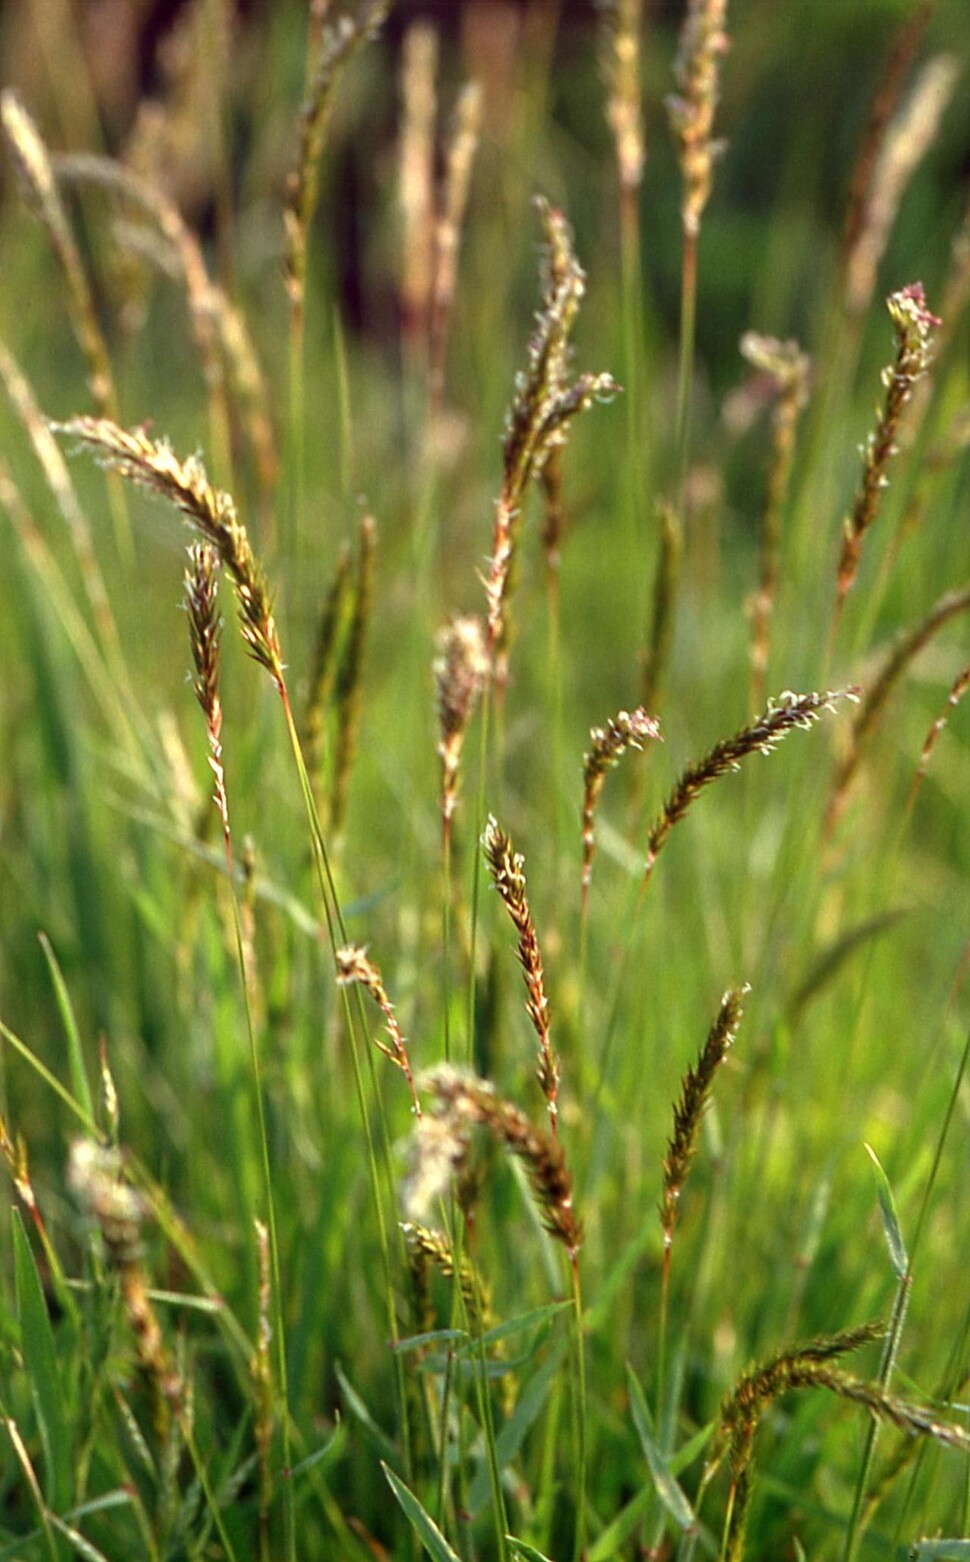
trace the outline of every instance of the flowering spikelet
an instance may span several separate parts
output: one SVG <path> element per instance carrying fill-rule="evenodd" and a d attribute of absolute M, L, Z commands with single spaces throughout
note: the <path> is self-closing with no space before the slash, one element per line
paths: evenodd
<path fill-rule="evenodd" d="M 439 196 L 435 221 L 429 353 L 432 406 L 440 405 L 444 383 L 446 345 L 455 291 L 460 238 L 480 131 L 482 112 L 482 91 L 479 83 L 465 84 L 459 95 L 445 152 L 445 175 Z"/>
<path fill-rule="evenodd" d="M 741 760 L 753 752 L 769 753 L 787 733 L 796 728 L 810 729 L 825 711 L 832 711 L 839 699 L 857 697 L 854 688 L 799 695 L 786 691 L 768 703 L 766 710 L 754 723 L 719 743 L 700 761 L 685 770 L 649 832 L 644 873 L 644 885 L 649 880 L 659 853 L 673 828 L 704 789 L 722 774 L 740 769 Z"/>
<path fill-rule="evenodd" d="M 436 749 L 442 761 L 442 796 L 441 803 L 443 828 L 447 838 L 457 803 L 458 773 L 467 728 L 476 702 L 487 680 L 489 666 L 482 623 L 477 616 L 455 616 L 437 637 L 437 655 L 433 667 L 440 738 Z"/>
<path fill-rule="evenodd" d="M 268 670 L 282 693 L 285 687 L 282 655 L 265 578 L 254 556 L 245 527 L 239 519 L 231 496 L 209 484 L 202 461 L 195 455 L 180 462 L 166 442 L 152 440 L 142 429 L 126 430 L 107 419 L 79 417 L 53 425 L 56 431 L 72 436 L 97 454 L 105 466 L 172 503 L 215 549 L 232 578 L 237 596 L 242 636 L 253 658 Z"/>
<path fill-rule="evenodd" d="M 938 740 L 946 726 L 948 719 L 970 686 L 970 665 L 967 665 L 958 673 L 951 686 L 945 710 L 933 723 L 924 741 L 913 785 L 913 793 L 918 788 L 926 774 L 932 754 Z"/>
<path fill-rule="evenodd" d="M 784 1352 L 744 1375 L 724 1399 L 714 1447 L 705 1470 L 705 1483 L 728 1452 L 731 1467 L 733 1499 L 724 1556 L 738 1562 L 743 1554 L 744 1528 L 747 1514 L 755 1436 L 764 1411 L 781 1395 L 797 1389 L 821 1388 L 864 1407 L 870 1414 L 911 1435 L 925 1436 L 965 1452 L 970 1451 L 970 1435 L 965 1428 L 941 1422 L 933 1409 L 898 1397 L 879 1384 L 857 1378 L 832 1363 L 840 1356 L 885 1337 L 885 1325 L 874 1323 L 814 1341 L 803 1347 Z"/>
<path fill-rule="evenodd" d="M 434 201 L 434 133 L 436 109 L 435 78 L 438 60 L 438 33 L 429 22 L 418 20 L 408 26 L 402 42 L 401 79 L 401 127 L 399 177 L 398 183 L 401 223 L 401 259 L 402 265 L 400 303 L 402 329 L 405 336 L 425 340 L 429 322 L 433 271 Z"/>
<path fill-rule="evenodd" d="M 117 1090 L 109 1060 L 107 1038 L 102 1036 L 99 1043 L 99 1116 L 105 1126 L 109 1145 L 114 1148 L 118 1147 L 120 1130 L 120 1104 Z"/>
<path fill-rule="evenodd" d="M 447 1278 L 453 1278 L 455 1271 L 454 1253 L 450 1240 L 444 1233 L 412 1221 L 406 1221 L 401 1223 L 417 1295 L 422 1298 L 427 1292 L 426 1271 L 431 1266 Z M 459 1284 L 470 1324 L 479 1334 L 488 1329 L 491 1323 L 490 1298 L 484 1280 L 466 1253 L 462 1253 L 459 1268 Z M 423 1328 L 431 1328 L 433 1320 L 427 1309 L 418 1324 Z"/>
<path fill-rule="evenodd" d="M 777 593 L 781 523 L 794 455 L 796 429 L 799 417 L 807 402 L 811 362 L 794 341 L 781 341 L 749 332 L 741 338 L 740 352 L 756 370 L 767 377 L 774 391 L 772 458 L 762 528 L 759 588 L 753 605 L 751 658 L 753 703 L 756 707 L 762 699 L 769 652 L 770 625 Z"/>
<path fill-rule="evenodd" d="M 583 857 L 582 872 L 582 899 L 585 906 L 588 895 L 595 849 L 595 811 L 608 771 L 617 765 L 629 748 L 640 750 L 647 739 L 662 740 L 658 724 L 641 706 L 631 713 L 621 709 L 605 726 L 591 729 L 591 748 L 584 754 L 583 766 L 584 788 L 582 830 Z"/>
<path fill-rule="evenodd" d="M 632 217 L 642 176 L 645 155 L 641 105 L 640 32 L 642 24 L 643 0 L 601 0 L 604 39 L 603 56 L 604 74 L 608 88 L 607 119 L 613 133 L 622 205 Z"/>
<path fill-rule="evenodd" d="M 858 316 L 867 308 L 875 288 L 879 266 L 905 189 L 918 165 L 933 142 L 961 71 L 957 59 L 942 54 L 925 63 L 906 104 L 886 128 L 858 220 L 858 229 L 847 261 L 845 291 L 847 309 Z"/>
<path fill-rule="evenodd" d="M 879 160 L 889 127 L 898 106 L 908 75 L 922 43 L 934 6 L 934 0 L 918 0 L 917 4 L 899 25 L 891 41 L 871 105 L 849 186 L 843 235 L 843 258 L 851 255 L 863 227 L 867 200 L 873 181 L 873 172 Z"/>
<path fill-rule="evenodd" d="M 422 1115 L 411 1138 L 408 1169 L 402 1182 L 400 1192 L 402 1208 L 410 1220 L 424 1224 L 431 1217 L 440 1201 L 447 1197 L 454 1178 L 459 1178 L 464 1170 L 468 1151 L 469 1125 L 454 1113 L 440 1110 Z M 422 1085 L 428 1082 L 423 1076 Z"/>
<path fill-rule="evenodd" d="M 355 15 L 344 14 L 326 22 L 319 30 L 306 93 L 299 115 L 298 144 L 294 167 L 287 180 L 284 216 L 286 285 L 295 312 L 302 310 L 306 276 L 308 232 L 317 201 L 319 165 L 334 90 L 342 70 L 357 51 L 377 32 L 389 9 L 389 0 L 361 0 Z"/>
<path fill-rule="evenodd" d="M 510 838 L 502 832 L 494 817 L 490 815 L 483 837 L 483 845 L 486 861 L 495 886 L 508 911 L 518 935 L 518 957 L 523 970 L 528 995 L 526 1008 L 539 1041 L 536 1075 L 546 1100 L 553 1137 L 557 1135 L 559 1062 L 552 1045 L 549 1004 L 545 991 L 543 964 L 534 922 L 528 902 L 523 857 L 513 850 Z"/>
<path fill-rule="evenodd" d="M 220 343 L 228 300 L 210 277 L 203 247 L 174 204 L 158 188 L 115 159 L 88 153 L 60 154 L 52 161 L 59 182 L 102 190 L 125 214 L 124 234 L 126 250 L 136 251 L 156 268 L 179 279 L 184 290 L 192 336 L 216 424 L 220 427 L 220 439 L 227 440 L 224 366 Z"/>
<path fill-rule="evenodd" d="M 405 1039 L 401 1033 L 393 1005 L 385 989 L 379 969 L 368 957 L 364 949 L 353 946 L 345 946 L 336 950 L 335 957 L 338 984 L 346 986 L 358 984 L 367 990 L 384 1015 L 390 1046 L 379 1040 L 375 1042 L 381 1052 L 401 1069 L 405 1076 L 411 1093 L 415 1115 L 420 1118 L 422 1114 Z"/>
<path fill-rule="evenodd" d="M 896 443 L 903 411 L 929 364 L 932 332 L 941 322 L 927 310 L 922 284 L 917 282 L 894 293 L 886 300 L 897 341 L 896 361 L 882 372 L 886 393 L 876 427 L 866 442 L 862 479 L 852 511 L 845 523 L 845 532 L 838 572 L 838 600 L 840 605 L 855 580 L 864 535 L 876 519 L 891 460 L 897 449 Z"/>
<path fill-rule="evenodd" d="M 696 1150 L 702 1118 L 710 1100 L 715 1077 L 735 1038 L 742 1015 L 743 1000 L 750 989 L 745 985 L 727 991 L 695 1065 L 690 1068 L 682 1081 L 680 1098 L 674 1109 L 674 1123 L 664 1162 L 664 1179 L 660 1215 L 664 1239 L 665 1257 L 671 1246 L 678 1213 L 680 1195 Z"/>
<path fill-rule="evenodd" d="M 541 198 L 536 202 L 544 233 L 542 260 L 542 300 L 529 346 L 527 370 L 517 377 L 515 395 L 507 418 L 503 448 L 503 483 L 495 511 L 492 552 L 485 584 L 489 651 L 495 655 L 498 685 L 504 685 L 507 671 L 507 600 L 521 507 L 530 482 L 541 472 L 552 450 L 563 444 L 570 420 L 596 400 L 612 395 L 617 388 L 610 375 L 585 373 L 570 382 L 570 335 L 585 288 L 585 276 L 572 251 L 571 235 L 563 214 Z"/>
<path fill-rule="evenodd" d="M 0 1155 L 5 1160 L 12 1182 L 17 1193 L 38 1229 L 42 1231 L 42 1223 L 29 1172 L 28 1154 L 26 1142 L 19 1133 L 15 1139 L 11 1139 L 3 1113 L 0 1111 Z"/>
<path fill-rule="evenodd" d="M 141 1226 L 149 1210 L 143 1196 L 122 1180 L 122 1156 L 117 1149 L 102 1147 L 90 1140 L 77 1140 L 71 1147 L 67 1181 L 86 1214 L 98 1225 L 111 1267 L 118 1273 L 124 1310 L 134 1333 L 139 1360 L 162 1400 L 181 1422 L 185 1420 L 188 1410 L 184 1380 L 169 1358 L 149 1292 L 142 1262 Z"/>
<path fill-rule="evenodd" d="M 520 1109 L 498 1096 L 489 1082 L 444 1064 L 423 1077 L 423 1083 L 436 1101 L 434 1112 L 419 1124 L 436 1159 L 435 1170 L 437 1177 L 447 1165 L 449 1175 L 461 1170 L 467 1150 L 470 1128 L 482 1126 L 524 1164 L 548 1232 L 564 1245 L 571 1262 L 576 1261 L 582 1237 L 573 1207 L 572 1182 L 559 1142 L 536 1129 Z M 409 1190 L 430 1185 L 427 1169 L 420 1167 L 409 1178 Z M 433 1143 L 426 1127 L 438 1123 L 437 1143 Z M 447 1179 L 436 1188 L 439 1196 L 447 1185 Z M 419 1145 L 418 1156 L 428 1153 L 425 1145 Z"/>
<path fill-rule="evenodd" d="M 69 312 L 75 336 L 88 367 L 88 387 L 96 410 L 103 416 L 114 416 L 116 399 L 108 352 L 99 326 L 83 265 L 56 183 L 51 158 L 34 122 L 14 92 L 7 90 L 0 94 L 0 120 L 12 153 L 17 174 L 25 199 L 44 229 L 64 275 Z"/>
<path fill-rule="evenodd" d="M 219 673 L 221 620 L 218 613 L 216 572 L 217 557 L 211 543 L 192 544 L 189 549 L 189 564 L 184 577 L 184 589 L 190 629 L 190 643 L 196 670 L 195 694 L 205 717 L 209 749 L 208 761 L 215 779 L 215 798 L 227 840 L 229 833 L 228 799 L 226 793 L 221 741 L 222 711 L 219 690 Z"/>
<path fill-rule="evenodd" d="M 668 96 L 666 105 L 676 141 L 684 186 L 682 216 L 685 234 L 694 238 L 699 231 L 701 218 L 711 192 L 714 163 L 724 150 L 723 143 L 714 140 L 711 133 L 719 96 L 720 61 L 730 45 L 725 27 L 728 0 L 688 0 L 687 14 L 682 29 L 675 71 L 679 93 Z"/>
<path fill-rule="evenodd" d="M 257 1218 L 254 1222 L 258 1259 L 259 1283 L 259 1303 L 257 1341 L 250 1363 L 255 1398 L 254 1432 L 259 1467 L 260 1527 L 265 1533 L 272 1494 L 271 1448 L 273 1427 L 273 1385 L 270 1354 L 272 1338 L 271 1309 L 271 1272 L 269 1235 L 267 1225 Z"/>

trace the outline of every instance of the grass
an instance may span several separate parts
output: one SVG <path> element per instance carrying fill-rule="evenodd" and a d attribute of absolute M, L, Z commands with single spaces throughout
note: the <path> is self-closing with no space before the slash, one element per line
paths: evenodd
<path fill-rule="evenodd" d="M 86 71 L 65 7 L 37 35 L 54 93 L 7 90 L 1 110 L 10 178 L 0 226 L 7 281 L 0 304 L 0 498 L 5 571 L 0 1008 L 0 1142 L 12 1197 L 0 1276 L 0 1558 L 606 1558 L 963 1557 L 970 1546 L 967 1253 L 966 610 L 968 228 L 956 178 L 968 135 L 960 6 L 858 5 L 806 28 L 801 9 L 692 4 L 668 26 L 627 0 L 603 9 L 597 73 L 587 32 L 536 3 L 517 37 L 500 9 L 464 64 L 455 42 L 364 2 L 341 19 L 282 5 L 238 25 L 224 71 L 205 66 L 229 8 L 202 0 L 184 11 L 155 106 L 122 156 L 127 107 Z M 26 24 L 9 24 L 10 80 L 32 48 Z"/>

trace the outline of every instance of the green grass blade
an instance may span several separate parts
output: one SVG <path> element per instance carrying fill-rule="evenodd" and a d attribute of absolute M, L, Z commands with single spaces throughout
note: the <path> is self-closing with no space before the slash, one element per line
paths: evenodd
<path fill-rule="evenodd" d="M 394 1495 L 427 1553 L 437 1562 L 461 1562 L 460 1558 L 447 1541 L 433 1520 L 410 1489 L 394 1473 L 382 1460 L 382 1468 Z"/>
<path fill-rule="evenodd" d="M 109 1558 L 98 1548 L 84 1537 L 77 1529 L 55 1514 L 51 1514 L 50 1518 L 53 1528 L 67 1539 L 78 1556 L 84 1558 L 86 1562 L 110 1562 Z"/>
<path fill-rule="evenodd" d="M 942 1539 L 924 1540 L 916 1543 L 909 1552 L 910 1562 L 930 1562 L 930 1559 L 940 1559 L 940 1562 L 962 1562 L 970 1557 L 970 1539 Z"/>
<path fill-rule="evenodd" d="M 520 1558 L 522 1562 L 552 1562 L 549 1558 L 535 1547 L 511 1535 L 507 1535 L 506 1539 L 516 1556 Z"/>
<path fill-rule="evenodd" d="M 70 1486 L 71 1452 L 62 1388 L 62 1377 L 52 1329 L 35 1261 L 19 1210 L 12 1211 L 15 1282 L 22 1351 L 43 1448 L 47 1485 L 48 1507 L 57 1509 L 66 1502 Z"/>
<path fill-rule="evenodd" d="M 627 1366 L 627 1381 L 633 1420 L 644 1455 L 660 1501 L 679 1528 L 686 1531 L 697 1527 L 696 1516 L 683 1490 L 672 1474 L 655 1438 L 651 1418 L 645 1397 L 632 1368 Z"/>
<path fill-rule="evenodd" d="M 897 1277 L 901 1280 L 907 1275 L 909 1259 L 897 1212 L 894 1196 L 887 1176 L 872 1147 L 866 1143 L 865 1147 L 874 1168 L 878 1199 L 891 1262 Z"/>
<path fill-rule="evenodd" d="M 123 1506 L 131 1506 L 133 1500 L 130 1492 L 123 1490 L 115 1490 L 80 1505 L 59 1517 L 49 1516 L 54 1527 L 73 1526 L 78 1520 Z M 35 1542 L 43 1538 L 43 1530 L 35 1529 L 0 1548 L 0 1562 L 18 1562 Z"/>
<path fill-rule="evenodd" d="M 0 1020 L 0 1039 L 4 1040 L 25 1059 L 45 1083 L 75 1115 L 87 1131 L 98 1138 L 97 1126 L 92 1117 L 74 1098 L 66 1088 L 21 1039 L 6 1025 Z"/>
<path fill-rule="evenodd" d="M 652 1481 L 640 1489 L 637 1493 L 621 1510 L 607 1527 L 603 1530 L 589 1549 L 587 1562 L 608 1562 L 619 1554 L 621 1547 L 649 1512 L 656 1499 L 656 1490 Z"/>
<path fill-rule="evenodd" d="M 395 1459 L 399 1456 L 399 1452 L 393 1441 L 381 1428 L 360 1395 L 350 1382 L 338 1361 L 334 1368 L 337 1379 L 348 1410 L 360 1424 L 374 1442 L 383 1460 Z"/>
<path fill-rule="evenodd" d="M 74 1096 L 91 1121 L 95 1117 L 94 1105 L 84 1060 L 82 1044 L 70 995 L 61 968 L 49 939 L 44 932 L 39 932 L 38 937 L 50 974 L 67 1041 L 69 1072 Z"/>
<path fill-rule="evenodd" d="M 564 1341 L 560 1348 L 552 1353 L 535 1374 L 519 1397 L 518 1402 L 496 1438 L 495 1452 L 499 1471 L 504 1471 L 519 1452 L 529 1430 L 535 1422 L 547 1400 L 567 1348 Z M 470 1488 L 467 1501 L 470 1512 L 475 1515 L 484 1507 L 489 1495 L 488 1471 L 483 1466 L 478 1472 Z"/>

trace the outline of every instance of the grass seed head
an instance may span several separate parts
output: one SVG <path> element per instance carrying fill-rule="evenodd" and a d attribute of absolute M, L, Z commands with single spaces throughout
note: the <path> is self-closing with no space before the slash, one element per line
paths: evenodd
<path fill-rule="evenodd" d="M 931 361 L 933 332 L 942 322 L 927 309 L 922 283 L 916 282 L 890 295 L 887 305 L 897 342 L 896 360 L 882 372 L 885 395 L 876 426 L 866 441 L 862 477 L 852 511 L 846 522 L 838 573 L 838 598 L 840 603 L 853 585 L 858 568 L 863 538 L 877 517 L 888 480 L 888 471 L 898 448 L 897 443 L 903 412 L 921 378 L 925 375 Z"/>
<path fill-rule="evenodd" d="M 108 419 L 78 417 L 51 425 L 56 431 L 70 436 L 95 453 L 103 465 L 172 504 L 212 544 L 233 580 L 237 598 L 242 636 L 252 657 L 269 671 L 281 693 L 285 688 L 284 665 L 267 585 L 231 496 L 211 485 L 200 457 L 177 458 L 167 442 L 152 440 L 143 429 L 127 430 Z"/>
<path fill-rule="evenodd" d="M 712 188 L 714 164 L 724 151 L 724 143 L 713 138 L 712 129 L 720 91 L 720 64 L 730 45 L 726 27 L 727 0 L 689 0 L 674 71 L 679 91 L 665 100 L 677 147 L 684 187 L 682 214 L 685 233 L 695 238 Z"/>
<path fill-rule="evenodd" d="M 488 679 L 489 664 L 482 621 L 476 616 L 455 616 L 437 637 L 437 655 L 433 664 L 439 732 L 438 753 L 442 762 L 442 814 L 444 826 L 448 829 L 457 804 L 458 772 L 467 728 L 476 703 Z"/>

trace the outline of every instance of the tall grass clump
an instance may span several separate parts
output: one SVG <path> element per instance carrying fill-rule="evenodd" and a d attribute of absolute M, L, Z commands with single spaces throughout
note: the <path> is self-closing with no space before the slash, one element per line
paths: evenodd
<path fill-rule="evenodd" d="M 966 1108 L 970 1052 L 966 705 L 970 584 L 962 543 L 970 474 L 967 39 L 959 0 L 898 8 L 803 7 L 603 3 L 595 19 L 552 5 L 458 7 L 415 17 L 381 0 L 249 8 L 192 0 L 162 38 L 115 40 L 105 69 L 84 7 L 4 17 L 0 219 L 0 523 L 7 592 L 1 639 L 0 1150 L 10 1192 L 0 1264 L 0 1558 L 606 1562 L 612 1558 L 960 1558 L 970 1546 Z"/>

